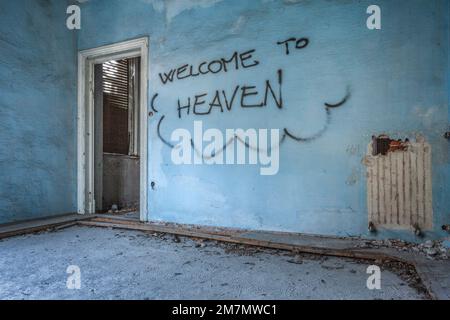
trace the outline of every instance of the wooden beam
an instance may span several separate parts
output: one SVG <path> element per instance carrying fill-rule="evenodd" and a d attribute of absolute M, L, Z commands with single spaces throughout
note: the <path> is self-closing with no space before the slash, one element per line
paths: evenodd
<path fill-rule="evenodd" d="M 25 221 L 17 223 L 13 223 L 7 224 L 0 226 L 0 239 L 31 233 L 37 232 L 57 227 L 61 228 L 75 225 L 78 221 L 90 219 L 94 216 L 87 215 L 73 214 L 68 215 L 64 215 L 48 218 L 32 220 Z"/>
<path fill-rule="evenodd" d="M 401 256 L 378 250 L 376 251 L 349 248 L 341 249 L 309 245 L 301 245 L 272 241 L 259 240 L 245 237 L 244 232 L 231 234 L 222 234 L 219 232 L 211 232 L 207 230 L 200 229 L 194 230 L 186 228 L 152 224 L 144 224 L 136 221 L 116 220 L 109 218 L 99 218 L 97 217 L 91 220 L 78 222 L 79 225 L 113 228 L 132 230 L 137 230 L 147 232 L 157 232 L 204 239 L 211 240 L 222 241 L 231 243 L 248 245 L 282 250 L 286 250 L 301 253 L 306 253 L 342 257 L 372 260 L 389 260 L 398 261 L 410 263 Z"/>

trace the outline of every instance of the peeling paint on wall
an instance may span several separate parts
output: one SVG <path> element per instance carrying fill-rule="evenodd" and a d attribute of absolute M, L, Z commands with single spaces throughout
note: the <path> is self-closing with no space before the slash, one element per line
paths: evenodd
<path fill-rule="evenodd" d="M 219 2 L 224 0 L 181 0 L 183 1 L 175 0 L 140 0 L 146 3 L 152 4 L 154 10 L 158 12 L 165 12 L 166 19 L 166 23 L 170 24 L 173 19 L 177 16 L 185 11 L 191 10 L 197 8 L 207 8 L 212 6 Z"/>

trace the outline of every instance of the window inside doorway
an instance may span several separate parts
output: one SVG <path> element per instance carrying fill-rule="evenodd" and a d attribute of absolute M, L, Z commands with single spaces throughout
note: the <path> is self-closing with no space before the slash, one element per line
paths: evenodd
<path fill-rule="evenodd" d="M 135 80 L 139 66 L 139 58 L 129 58 L 131 59 L 112 60 L 102 64 L 103 110 L 103 151 L 109 153 L 127 155 L 138 155 L 138 111 L 136 97 L 139 96 Z"/>

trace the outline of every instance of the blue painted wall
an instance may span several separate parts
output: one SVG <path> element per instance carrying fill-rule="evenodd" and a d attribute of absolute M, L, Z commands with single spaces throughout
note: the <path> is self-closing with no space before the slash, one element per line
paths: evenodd
<path fill-rule="evenodd" d="M 64 28 L 45 28 L 45 32 L 34 31 L 30 22 L 11 27 L 12 21 L 26 19 L 59 26 L 65 22 L 59 13 L 66 9 L 56 1 L 46 10 L 43 1 L 31 1 L 24 11 L 21 4 L 1 3 L 15 15 L 3 13 L 0 60 L 2 93 L 0 97 L 2 117 L 1 182 L 2 222 L 18 215 L 29 216 L 75 210 L 75 66 L 62 63 L 68 60 L 74 61 L 76 51 L 143 36 L 150 37 L 149 86 L 149 102 L 156 92 L 155 106 L 159 112 L 149 119 L 149 182 L 155 182 L 148 195 L 149 219 L 189 223 L 338 235 L 367 235 L 367 222 L 365 166 L 361 163 L 372 134 L 386 133 L 397 138 L 413 137 L 419 132 L 432 144 L 434 230 L 428 236 L 443 236 L 439 226 L 450 221 L 450 177 L 448 143 L 442 136 L 449 123 L 449 2 L 444 0 L 376 1 L 382 10 L 382 30 L 372 31 L 366 28 L 366 9 L 373 1 L 277 0 L 226 1 L 216 0 L 139 0 L 133 1 L 107 0 L 91 0 L 82 3 L 81 31 L 72 34 Z M 348 91 L 351 95 L 347 102 L 331 112 L 331 120 L 324 134 L 311 142 L 301 143 L 286 138 L 280 149 L 280 168 L 277 175 L 261 177 L 258 166 L 243 165 L 173 165 L 170 150 L 157 135 L 157 123 L 164 114 L 160 132 L 167 140 L 176 127 L 192 130 L 193 120 L 203 120 L 204 128 L 288 128 L 299 135 L 312 135 L 327 123 L 323 103 L 340 101 Z M 210 97 L 217 90 L 232 91 L 236 85 L 253 85 L 258 87 L 260 100 L 266 78 L 276 86 L 278 69 L 283 71 L 283 109 L 278 109 L 272 101 L 264 108 L 244 109 L 235 105 L 231 111 L 213 111 L 208 116 L 192 115 L 177 118 L 177 100 L 185 101 L 197 94 L 208 93 Z M 253 56 L 260 63 L 255 67 L 179 80 L 163 85 L 158 74 L 189 63 L 195 65 L 255 48 Z M 284 48 L 275 43 L 291 37 L 307 37 L 310 42 L 306 48 L 285 54 Z M 413 239 L 410 232 L 390 231 L 379 235 Z M 39 66 L 29 65 L 33 56 L 42 59 Z M 20 50 L 27 43 L 33 50 Z M 46 39 L 46 45 L 39 44 L 38 39 Z M 77 45 L 72 44 L 76 33 Z M 15 72 L 26 73 L 18 77 Z"/>
<path fill-rule="evenodd" d="M 256 1 L 144 1 L 92 0 L 82 5 L 83 22 L 78 41 L 79 49 L 85 49 L 142 36 L 150 36 L 150 62 L 149 101 L 156 92 L 155 106 L 159 112 L 149 119 L 149 180 L 155 182 L 155 190 L 149 189 L 149 219 L 189 223 L 338 235 L 367 235 L 367 219 L 365 166 L 361 163 L 372 135 L 386 133 L 396 138 L 414 138 L 417 133 L 422 134 L 432 146 L 434 230 L 429 236 L 443 236 L 439 226 L 450 221 L 450 179 L 448 143 L 442 136 L 448 125 L 449 79 L 449 2 L 436 0 L 390 1 L 377 1 L 382 11 L 382 30 L 371 31 L 366 28 L 366 9 L 374 1 Z M 325 125 L 323 103 L 340 101 L 348 89 L 352 96 L 342 107 L 332 111 L 330 124 L 323 136 L 306 144 L 287 139 L 280 148 L 280 169 L 276 176 L 260 176 L 258 166 L 218 165 L 212 166 L 174 165 L 170 159 L 171 150 L 158 138 L 156 127 L 161 115 L 166 115 L 161 127 L 161 134 L 168 140 L 173 129 L 182 127 L 192 130 L 194 120 L 203 120 L 204 128 L 290 128 L 299 135 L 313 134 Z M 276 84 L 278 68 L 283 70 L 283 90 L 284 108 L 280 111 L 273 102 L 262 108 L 244 109 L 236 106 L 229 112 L 212 111 L 208 116 L 190 115 L 177 119 L 177 99 L 184 101 L 202 93 L 212 94 L 217 90 L 231 90 L 237 85 L 253 85 L 259 88 L 260 100 L 266 78 Z M 187 64 L 197 64 L 255 48 L 253 56 L 260 63 L 255 67 L 179 80 L 163 85 L 157 74 Z M 306 48 L 286 54 L 276 42 L 290 37 L 308 37 L 310 41 Z M 382 232 L 380 236 L 397 236 L 411 240 L 411 232 Z"/>
<path fill-rule="evenodd" d="M 65 28 L 65 13 L 67 5 L 63 0 L 21 0 L 19 1 L 0 1 L 0 223 L 10 222 L 72 212 L 76 212 L 76 46 L 76 35 Z"/>

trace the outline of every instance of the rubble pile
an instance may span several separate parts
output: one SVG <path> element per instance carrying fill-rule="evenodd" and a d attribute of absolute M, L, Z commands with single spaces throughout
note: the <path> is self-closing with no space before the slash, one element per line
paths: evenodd
<path fill-rule="evenodd" d="M 424 242 L 419 244 L 411 243 L 405 241 L 394 239 L 389 240 L 369 240 L 363 241 L 355 247 L 364 248 L 390 248 L 405 252 L 418 253 L 424 255 L 429 259 L 434 260 L 447 260 L 450 252 L 443 244 L 443 241 L 438 241 L 428 240 Z"/>
<path fill-rule="evenodd" d="M 418 245 L 414 247 L 413 248 L 414 251 L 420 251 L 426 254 L 428 258 L 435 259 L 444 260 L 448 259 L 448 257 L 447 248 L 442 245 L 442 241 L 433 241 L 429 240 L 425 242 Z"/>

